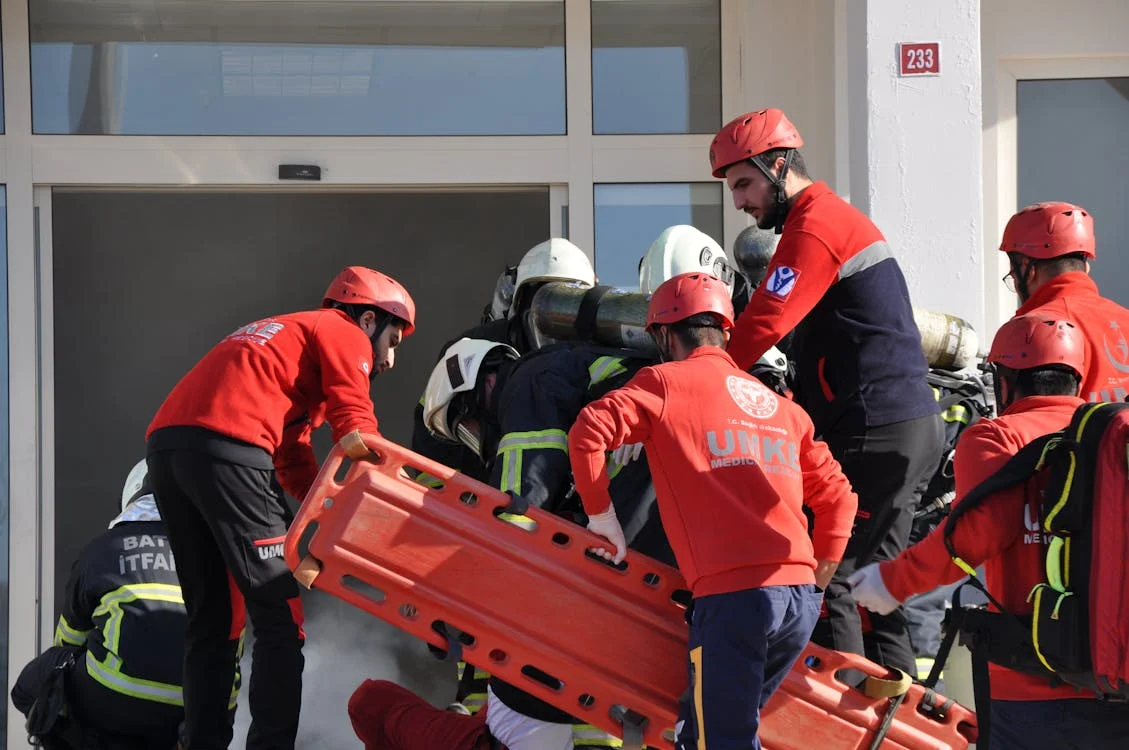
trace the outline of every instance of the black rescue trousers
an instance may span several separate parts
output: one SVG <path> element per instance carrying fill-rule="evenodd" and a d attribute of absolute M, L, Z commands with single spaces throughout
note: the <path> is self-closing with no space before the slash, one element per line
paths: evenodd
<path fill-rule="evenodd" d="M 78 721 L 83 750 L 98 748 L 102 750 L 171 750 L 175 748 L 183 712 L 181 707 L 133 697 L 114 691 L 95 680 L 86 670 L 85 649 L 71 646 L 53 646 L 24 666 L 11 692 L 13 705 L 26 716 L 56 668 L 70 660 L 64 679 L 66 702 L 71 715 Z M 49 741 L 49 746 L 63 747 L 67 745 Z"/>
<path fill-rule="evenodd" d="M 866 429 L 856 434 L 832 434 L 823 436 L 860 500 L 853 531 L 842 562 L 825 593 L 826 616 L 821 619 L 811 639 L 818 644 L 837 650 L 864 655 L 874 662 L 903 670 L 912 676 L 916 674 L 915 659 L 909 637 L 906 618 L 900 608 L 887 615 L 864 613 L 869 621 L 865 639 L 863 622 L 846 580 L 853 572 L 869 563 L 893 559 L 908 546 L 914 511 L 922 494 L 939 462 L 944 443 L 943 422 L 939 414 Z"/>
<path fill-rule="evenodd" d="M 249 686 L 250 727 L 246 743 L 247 750 L 291 750 L 295 745 L 301 703 L 304 638 L 302 609 L 297 584 L 285 563 L 282 550 L 290 515 L 273 471 L 227 462 L 202 451 L 178 449 L 153 452 L 148 457 L 148 473 L 174 554 L 188 616 L 185 646 L 184 686 L 186 750 L 226 750 L 233 738 L 232 714 L 228 712 L 235 677 L 236 655 L 248 615 L 255 635 Z"/>

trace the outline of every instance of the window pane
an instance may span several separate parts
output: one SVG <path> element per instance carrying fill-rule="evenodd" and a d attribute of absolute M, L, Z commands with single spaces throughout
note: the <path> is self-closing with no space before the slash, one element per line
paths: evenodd
<path fill-rule="evenodd" d="M 1125 209 L 1125 196 L 1129 194 L 1129 150 L 1125 145 L 1125 135 L 1129 130 L 1129 78 L 1099 79 L 1019 80 L 1017 93 L 1018 208 L 1040 201 L 1067 201 L 1085 207 L 1094 218 L 1097 249 L 1092 274 L 1103 295 L 1129 307 L 1129 264 L 1124 263 L 1124 247 L 1129 234 L 1129 214 Z M 1064 144 L 1086 144 L 1081 148 L 1064 148 Z"/>
<path fill-rule="evenodd" d="M 30 3 L 34 132 L 43 133 L 229 135 L 493 135 L 560 134 L 565 133 L 564 0 L 365 0 L 297 0 L 293 2 L 140 0 L 38 0 Z"/>
<path fill-rule="evenodd" d="M 665 228 L 678 224 L 689 224 L 721 242 L 723 237 L 721 183 L 672 183 L 668 184 L 602 184 L 594 186 L 595 220 L 595 251 L 596 271 L 601 284 L 637 289 L 639 262 L 651 244 Z"/>
<path fill-rule="evenodd" d="M 593 132 L 597 134 L 714 133 L 720 126 L 721 93 L 720 52 L 720 0 L 592 0 Z"/>

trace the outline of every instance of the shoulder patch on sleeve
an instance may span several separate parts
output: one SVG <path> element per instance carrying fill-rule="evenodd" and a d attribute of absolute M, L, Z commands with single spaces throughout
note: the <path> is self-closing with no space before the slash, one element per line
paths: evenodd
<path fill-rule="evenodd" d="M 793 267 L 781 265 L 775 268 L 773 272 L 764 282 L 765 291 L 770 295 L 782 300 L 787 299 L 794 289 L 801 271 Z"/>

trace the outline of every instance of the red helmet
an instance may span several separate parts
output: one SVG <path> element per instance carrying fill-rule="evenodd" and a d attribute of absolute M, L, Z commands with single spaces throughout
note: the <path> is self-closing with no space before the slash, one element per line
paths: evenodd
<path fill-rule="evenodd" d="M 674 276 L 661 284 L 654 292 L 649 302 L 646 323 L 647 328 L 657 325 L 670 325 L 702 313 L 712 313 L 720 318 L 723 330 L 733 328 L 734 309 L 729 289 L 720 279 L 702 272 L 690 272 Z"/>
<path fill-rule="evenodd" d="M 712 173 L 715 178 L 722 178 L 728 167 L 770 150 L 785 148 L 796 149 L 802 147 L 803 141 L 797 129 L 779 109 L 770 108 L 742 115 L 728 123 L 720 130 L 711 143 L 709 155 Z"/>
<path fill-rule="evenodd" d="M 332 301 L 344 304 L 354 304 L 374 306 L 403 321 L 404 325 L 402 335 L 406 337 L 414 331 L 415 305 L 411 296 L 400 283 L 383 273 L 362 266 L 350 266 L 341 271 L 330 284 L 324 296 L 323 307 Z"/>
<path fill-rule="evenodd" d="M 1013 216 L 1006 225 L 1000 247 L 1001 251 L 1018 253 L 1036 259 L 1050 259 L 1068 254 L 1081 253 L 1091 259 L 1095 258 L 1095 243 L 1093 219 L 1085 209 L 1073 204 L 1061 202 L 1046 202 L 1027 206 Z"/>
<path fill-rule="evenodd" d="M 1024 370 L 1051 365 L 1064 365 L 1075 371 L 1079 378 L 1083 378 L 1085 345 L 1080 329 L 1070 321 L 1051 317 L 1045 314 L 1035 312 L 1013 318 L 1003 325 L 996 334 L 988 358 L 989 362 L 1015 370 Z"/>

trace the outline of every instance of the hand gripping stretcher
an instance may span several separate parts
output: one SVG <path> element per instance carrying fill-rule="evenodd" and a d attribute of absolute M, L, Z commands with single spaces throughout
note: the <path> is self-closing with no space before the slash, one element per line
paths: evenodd
<path fill-rule="evenodd" d="M 300 582 L 333 595 L 471 663 L 585 721 L 624 738 L 626 747 L 644 742 L 652 748 L 672 748 L 679 699 L 687 687 L 687 626 L 684 618 L 688 592 L 678 571 L 632 551 L 617 568 L 585 551 L 599 539 L 585 529 L 539 509 L 514 507 L 510 496 L 390 442 L 381 441 L 379 456 L 349 464 L 341 447 L 334 447 L 297 515 L 285 542 L 285 558 Z M 974 713 L 903 678 L 891 680 L 889 671 L 862 658 L 812 645 L 806 651 L 762 714 L 761 741 L 767 750 L 871 748 L 966 748 L 977 732 Z M 852 688 L 835 676 L 849 667 L 867 675 L 866 691 Z M 443 482 L 440 488 L 427 487 L 409 478 L 404 469 L 423 471 Z M 497 516 L 515 510 L 536 522 L 519 527 Z"/>

